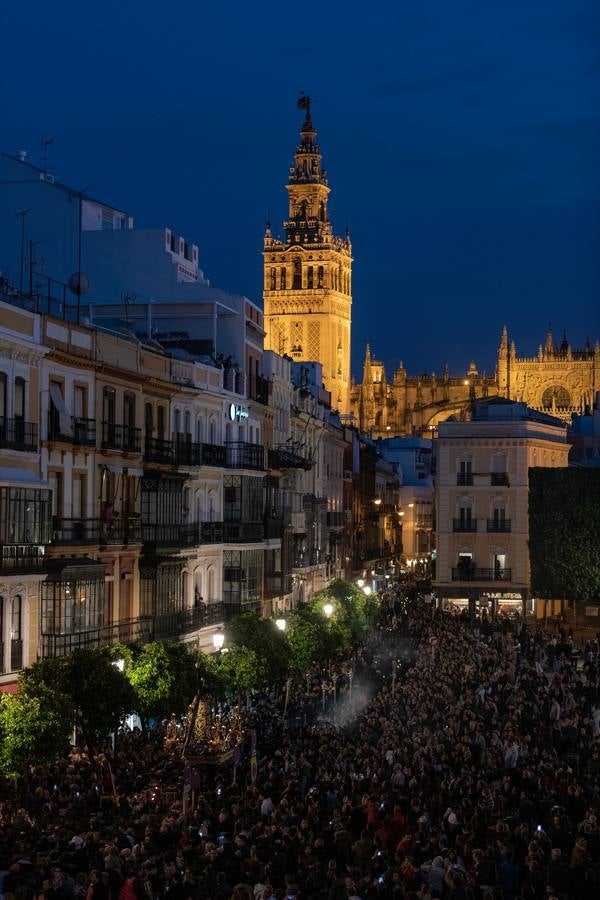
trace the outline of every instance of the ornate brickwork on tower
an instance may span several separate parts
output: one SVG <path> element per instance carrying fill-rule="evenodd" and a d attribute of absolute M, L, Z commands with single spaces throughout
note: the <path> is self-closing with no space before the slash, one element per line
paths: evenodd
<path fill-rule="evenodd" d="M 266 331 L 265 348 L 300 361 L 317 361 L 322 363 L 325 387 L 331 394 L 332 406 L 347 414 L 350 408 L 350 349 L 352 292 L 351 275 L 352 262 L 351 243 L 348 233 L 342 238 L 334 236 L 328 210 L 329 186 L 310 113 L 310 100 L 307 96 L 299 102 L 306 112 L 288 182 L 289 206 L 288 220 L 284 222 L 285 241 L 273 237 L 268 223 L 264 241 L 264 326 Z"/>
<path fill-rule="evenodd" d="M 531 407 L 552 414 L 570 423 L 572 415 L 593 406 L 594 393 L 600 390 L 600 344 L 592 348 L 588 341 L 582 350 L 573 350 L 565 336 L 560 344 L 556 346 L 551 331 L 547 333 L 545 344 L 540 346 L 537 355 L 532 357 L 518 357 L 514 341 L 509 343 L 508 330 L 504 328 L 498 353 L 497 367 L 494 376 L 480 375 L 474 362 L 464 375 L 450 376 L 446 365 L 441 375 L 425 373 L 419 376 L 408 376 L 401 362 L 395 373 L 392 382 L 388 384 L 383 363 L 373 358 L 367 345 L 362 383 L 352 387 L 351 398 L 352 412 L 360 429 L 377 437 L 418 434 L 426 436 L 440 422 L 452 415 L 468 417 L 472 399 L 498 395 L 525 402 Z"/>

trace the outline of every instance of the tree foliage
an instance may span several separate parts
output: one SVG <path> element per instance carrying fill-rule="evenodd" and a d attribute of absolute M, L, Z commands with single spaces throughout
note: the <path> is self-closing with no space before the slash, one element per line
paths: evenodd
<path fill-rule="evenodd" d="M 264 659 L 249 647 L 239 644 L 233 644 L 221 657 L 219 665 L 220 673 L 230 691 L 243 691 L 248 689 L 266 687 L 269 683 L 269 672 Z"/>
<path fill-rule="evenodd" d="M 67 700 L 62 694 L 44 688 L 40 690 L 37 696 L 30 696 L 22 690 L 15 694 L 0 694 L 0 773 L 7 777 L 16 777 L 23 774 L 28 766 L 53 761 L 67 745 L 72 719 L 71 709 Z"/>
<path fill-rule="evenodd" d="M 540 468 L 529 470 L 529 545 L 531 568 L 532 591 L 540 597 L 561 598 L 576 601 L 600 601 L 600 470 L 591 468 Z"/>
<path fill-rule="evenodd" d="M 225 633 L 227 641 L 233 644 L 246 647 L 254 651 L 260 663 L 261 669 L 267 669 L 267 682 L 272 683 L 282 681 L 285 677 L 289 667 L 290 653 L 285 635 L 277 628 L 272 620 L 263 618 L 256 613 L 247 613 L 235 617 L 226 624 Z"/>

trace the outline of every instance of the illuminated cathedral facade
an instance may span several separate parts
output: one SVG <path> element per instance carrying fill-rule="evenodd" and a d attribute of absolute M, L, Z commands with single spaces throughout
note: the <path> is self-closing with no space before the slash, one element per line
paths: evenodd
<path fill-rule="evenodd" d="M 595 394 L 600 388 L 600 343 L 593 347 L 587 342 L 583 349 L 572 349 L 565 335 L 559 344 L 555 343 L 552 333 L 548 331 L 545 342 L 534 356 L 518 356 L 515 344 L 504 327 L 499 348 L 495 373 L 492 377 L 479 373 L 474 362 L 462 376 L 450 376 L 446 366 L 441 374 L 407 375 L 402 362 L 388 383 L 383 363 L 373 358 L 369 345 L 366 350 L 362 382 L 351 387 L 351 411 L 360 430 L 375 437 L 388 437 L 398 435 L 426 435 L 436 430 L 437 424 L 452 415 L 468 418 L 471 400 L 483 397 L 502 396 L 525 403 L 534 408 L 570 422 L 573 414 L 592 408 Z"/>
<path fill-rule="evenodd" d="M 310 99 L 305 96 L 299 103 L 306 111 L 293 164 L 290 168 L 287 188 L 289 199 L 288 217 L 284 224 L 285 236 L 284 240 L 274 237 L 268 223 L 264 240 L 264 308 L 265 348 L 298 361 L 317 361 L 323 364 L 323 379 L 325 387 L 331 394 L 331 405 L 342 413 L 348 413 L 350 405 L 350 358 L 352 283 L 352 251 L 349 233 L 342 237 L 334 235 L 328 209 L 329 189 L 326 171 L 322 168 L 322 154 L 316 141 L 317 133 L 311 120 Z"/>

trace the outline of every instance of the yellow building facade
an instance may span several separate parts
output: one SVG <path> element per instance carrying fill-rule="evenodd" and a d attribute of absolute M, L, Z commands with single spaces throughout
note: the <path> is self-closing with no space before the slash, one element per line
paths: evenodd
<path fill-rule="evenodd" d="M 328 211 L 329 188 L 326 171 L 322 168 L 322 155 L 316 140 L 317 133 L 311 121 L 309 98 L 304 98 L 306 113 L 287 186 L 289 201 L 288 219 L 284 222 L 285 240 L 274 237 L 268 223 L 264 241 L 264 306 L 265 348 L 298 361 L 316 361 L 322 363 L 324 385 L 331 394 L 332 406 L 344 414 L 350 412 L 350 358 L 352 283 L 352 249 L 348 233 L 342 238 L 334 235 Z"/>
<path fill-rule="evenodd" d="M 473 400 L 497 396 L 525 403 L 533 409 L 551 414 L 570 424 L 573 413 L 581 413 L 592 407 L 595 394 L 600 388 L 600 343 L 593 347 L 588 343 L 580 350 L 572 348 L 566 336 L 557 345 L 550 330 L 535 356 L 520 356 L 504 327 L 499 348 L 495 372 L 490 375 L 480 373 L 474 361 L 463 374 L 450 375 L 446 366 L 440 375 L 426 373 L 416 376 L 409 375 L 401 362 L 389 383 L 382 362 L 374 358 L 367 345 L 362 382 L 351 387 L 351 410 L 355 421 L 361 430 L 375 437 L 418 435 L 428 436 L 449 416 L 467 417 Z"/>

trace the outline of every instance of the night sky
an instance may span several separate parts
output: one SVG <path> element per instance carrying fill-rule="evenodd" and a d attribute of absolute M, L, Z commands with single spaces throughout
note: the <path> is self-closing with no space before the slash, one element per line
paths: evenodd
<path fill-rule="evenodd" d="M 133 213 L 138 226 L 170 226 L 200 246 L 201 264 L 213 284 L 261 300 L 263 223 L 269 210 L 276 233 L 286 212 L 285 182 L 302 116 L 295 103 L 301 89 L 315 97 L 313 116 L 333 189 L 330 208 L 337 233 L 350 225 L 354 249 L 353 370 L 360 373 L 366 340 L 392 373 L 400 357 L 412 374 L 450 364 L 451 371 L 462 371 L 473 357 L 481 369 L 493 370 L 502 324 L 507 323 L 520 351 L 534 353 L 550 322 L 559 338 L 565 326 L 574 344 L 600 337 L 600 9 L 596 0 L 505 0 L 501 3 L 422 0 L 375 3 L 167 2 L 132 0 L 28 2 L 0 10 L 2 42 L 0 148 L 7 151 L 27 148 L 31 162 L 39 161 L 41 137 L 55 138 L 49 150 L 50 170 L 62 180 Z"/>

